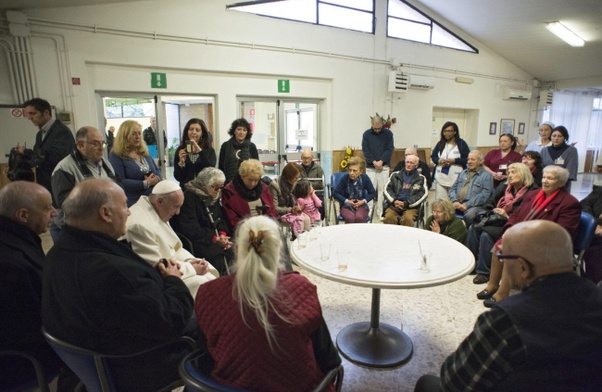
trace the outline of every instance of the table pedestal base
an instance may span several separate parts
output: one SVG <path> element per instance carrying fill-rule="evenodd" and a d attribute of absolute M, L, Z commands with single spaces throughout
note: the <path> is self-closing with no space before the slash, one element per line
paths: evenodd
<path fill-rule="evenodd" d="M 371 322 L 358 322 L 350 325 L 342 329 L 337 336 L 336 342 L 340 352 L 344 357 L 353 362 L 372 367 L 382 368 L 395 367 L 409 360 L 413 352 L 413 345 L 411 339 L 406 334 L 396 327 L 386 324 L 380 324 L 375 328 L 371 327 Z"/>

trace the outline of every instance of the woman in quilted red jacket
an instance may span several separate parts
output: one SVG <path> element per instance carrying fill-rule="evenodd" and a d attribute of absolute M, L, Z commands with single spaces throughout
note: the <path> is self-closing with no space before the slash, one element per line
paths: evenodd
<path fill-rule="evenodd" d="M 258 392 L 278 391 L 303 392 L 311 390 L 318 385 L 328 371 L 340 365 L 341 360 L 331 338 L 323 317 L 315 286 L 298 273 L 285 273 L 280 260 L 281 250 L 283 245 L 277 222 L 265 216 L 256 216 L 243 221 L 238 228 L 236 236 L 236 261 L 234 274 L 222 277 L 201 286 L 196 296 L 195 309 L 200 328 L 206 339 L 208 352 L 216 363 L 211 375 L 223 384 Z M 329 391 L 335 391 L 332 385 Z"/>

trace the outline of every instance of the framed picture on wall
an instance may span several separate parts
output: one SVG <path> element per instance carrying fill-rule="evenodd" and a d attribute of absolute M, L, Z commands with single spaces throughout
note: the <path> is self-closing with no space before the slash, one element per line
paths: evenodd
<path fill-rule="evenodd" d="M 525 124 L 526 123 L 522 122 L 518 124 L 518 134 L 520 135 L 524 135 L 525 131 Z"/>
<path fill-rule="evenodd" d="M 497 132 L 497 123 L 495 122 L 490 122 L 490 126 L 489 133 L 491 135 L 495 135 Z"/>
<path fill-rule="evenodd" d="M 501 119 L 500 126 L 500 135 L 503 134 L 514 134 L 515 119 Z"/>

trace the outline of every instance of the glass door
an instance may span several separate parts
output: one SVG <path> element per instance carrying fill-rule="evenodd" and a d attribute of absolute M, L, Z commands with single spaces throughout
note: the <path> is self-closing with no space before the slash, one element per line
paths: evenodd
<path fill-rule="evenodd" d="M 300 155 L 302 150 L 308 148 L 318 152 L 318 101 L 306 102 L 287 100 L 248 98 L 239 98 L 240 116 L 249 121 L 253 135 L 252 141 L 257 146 L 260 161 L 263 163 L 265 174 L 274 177 L 279 175 L 281 164 L 291 161 L 300 162 Z"/>
<path fill-rule="evenodd" d="M 240 100 L 240 116 L 248 121 L 251 127 L 251 131 L 253 135 L 251 141 L 256 145 L 259 155 L 259 159 L 263 165 L 265 174 L 269 176 L 274 177 L 279 174 L 280 166 L 280 159 L 278 125 L 278 101 L 250 100 Z"/>
<path fill-rule="evenodd" d="M 286 137 L 284 149 L 285 153 L 285 158 L 288 162 L 292 161 L 300 163 L 301 152 L 306 149 L 309 149 L 316 152 L 315 156 L 318 157 L 317 113 L 318 105 L 314 103 L 300 103 L 284 102 L 285 121 L 285 129 Z"/>

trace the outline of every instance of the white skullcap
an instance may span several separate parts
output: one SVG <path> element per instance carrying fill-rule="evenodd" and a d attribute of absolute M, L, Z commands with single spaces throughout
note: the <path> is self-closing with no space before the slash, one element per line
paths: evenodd
<path fill-rule="evenodd" d="M 162 195 L 174 192 L 181 189 L 179 185 L 179 184 L 169 180 L 163 180 L 159 182 L 153 187 L 153 188 L 151 193 L 157 195 Z"/>

